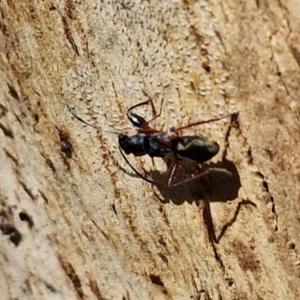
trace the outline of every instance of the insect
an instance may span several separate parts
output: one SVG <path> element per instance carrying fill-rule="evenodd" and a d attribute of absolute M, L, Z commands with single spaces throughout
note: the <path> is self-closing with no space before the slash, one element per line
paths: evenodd
<path fill-rule="evenodd" d="M 59 133 L 60 143 L 60 150 L 65 153 L 68 158 L 71 158 L 72 156 L 72 146 L 69 140 L 68 134 L 63 131 L 56 126 L 55 126 L 57 129 Z"/>
<path fill-rule="evenodd" d="M 137 129 L 137 134 L 130 136 L 117 132 L 106 130 L 98 126 L 90 124 L 75 114 L 68 104 L 66 104 L 68 110 L 76 119 L 83 123 L 100 131 L 111 133 L 118 135 L 119 149 L 125 161 L 130 167 L 139 177 L 148 182 L 157 185 L 157 182 L 147 178 L 134 168 L 127 159 L 125 155 L 133 154 L 135 156 L 149 155 L 151 157 L 161 157 L 166 163 L 169 171 L 168 182 L 168 187 L 174 187 L 189 183 L 198 179 L 208 174 L 213 171 L 226 173 L 232 175 L 228 170 L 217 168 L 209 168 L 194 176 L 178 182 L 175 182 L 176 175 L 179 165 L 185 162 L 191 162 L 199 164 L 203 163 L 209 160 L 217 154 L 219 150 L 219 146 L 216 142 L 209 138 L 201 135 L 181 136 L 180 131 L 202 124 L 214 122 L 230 116 L 231 114 L 208 120 L 200 121 L 176 128 L 170 128 L 171 134 L 160 131 L 150 127 L 148 124 L 158 118 L 161 114 L 161 108 L 159 113 L 156 113 L 152 100 L 144 90 L 143 92 L 149 99 L 130 107 L 127 111 L 127 116 L 129 120 Z M 143 117 L 131 112 L 138 107 L 151 104 L 153 116 L 148 122 Z"/>

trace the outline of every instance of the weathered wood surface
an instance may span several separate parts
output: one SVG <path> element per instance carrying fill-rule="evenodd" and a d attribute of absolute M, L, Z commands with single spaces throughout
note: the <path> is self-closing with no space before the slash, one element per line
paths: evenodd
<path fill-rule="evenodd" d="M 192 299 L 300 299 L 299 276 L 300 269 L 299 244 L 300 215 L 299 208 L 300 148 L 299 121 L 300 1 L 217 1 L 213 4 L 204 1 L 50 1 L 1 1 L 0 90 L 0 152 L 1 246 L 0 265 L 1 299 Z M 79 115 L 94 124 L 130 134 L 135 131 L 127 126 L 126 108 L 145 99 L 142 89 L 149 93 L 158 109 L 163 98 L 162 116 L 154 126 L 163 129 L 236 111 L 241 112 L 233 123 L 220 122 L 192 129 L 187 133 L 211 135 L 221 146 L 221 151 L 211 164 L 230 169 L 234 175 L 230 178 L 214 174 L 192 185 L 171 190 L 164 187 L 157 188 L 133 176 L 119 153 L 116 136 L 97 132 L 73 119 L 64 107 L 67 101 Z M 129 157 L 131 162 L 161 184 L 168 178 L 162 160 Z M 60 151 L 61 143 L 66 146 L 69 141 L 72 146 L 72 155 Z M 141 108 L 138 113 L 150 117 L 150 109 Z"/>

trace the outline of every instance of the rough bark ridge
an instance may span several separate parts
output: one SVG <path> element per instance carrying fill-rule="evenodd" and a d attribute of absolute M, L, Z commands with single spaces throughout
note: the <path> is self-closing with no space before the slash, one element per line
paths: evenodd
<path fill-rule="evenodd" d="M 298 182 L 300 177 L 299 94 L 300 71 L 299 1 L 204 1 L 14 1 L 1 1 L 0 140 L 1 259 L 1 299 L 300 299 L 299 276 L 299 230 L 300 223 Z M 142 90 L 148 91 L 158 110 L 163 100 L 161 117 L 154 126 L 164 129 L 237 111 L 237 118 L 187 130 L 186 134 L 207 134 L 221 144 L 220 154 L 210 163 L 232 171 L 232 177 L 213 174 L 191 185 L 174 189 L 165 188 L 167 177 L 165 166 L 161 160 L 128 157 L 134 165 L 161 184 L 159 189 L 135 177 L 120 155 L 116 135 L 96 132 L 73 119 L 64 106 L 69 103 L 81 117 L 94 124 L 130 134 L 135 131 L 127 125 L 126 108 L 146 99 Z M 138 110 L 141 115 L 150 117 L 151 109 L 144 107 Z"/>

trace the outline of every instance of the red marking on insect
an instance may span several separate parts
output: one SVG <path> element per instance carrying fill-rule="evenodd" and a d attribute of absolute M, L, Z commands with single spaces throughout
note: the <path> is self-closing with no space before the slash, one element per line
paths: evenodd
<path fill-rule="evenodd" d="M 199 164 L 206 162 L 215 156 L 219 150 L 219 146 L 216 142 L 209 138 L 204 136 L 181 136 L 179 131 L 199 125 L 214 122 L 234 115 L 230 114 L 220 117 L 198 122 L 175 128 L 171 128 L 171 134 L 160 131 L 150 127 L 149 123 L 155 120 L 161 115 L 161 110 L 157 114 L 152 100 L 144 90 L 143 92 L 150 99 L 137 104 L 129 108 L 127 112 L 127 116 L 129 120 L 137 129 L 137 134 L 130 136 L 117 132 L 106 130 L 98 126 L 90 124 L 76 115 L 67 103 L 66 105 L 70 113 L 77 119 L 83 123 L 100 131 L 111 133 L 118 135 L 119 149 L 125 161 L 138 176 L 147 182 L 158 185 L 158 183 L 152 180 L 147 178 L 132 166 L 125 155 L 132 154 L 135 156 L 149 155 L 151 157 L 161 157 L 166 163 L 169 171 L 168 182 L 168 187 L 174 187 L 189 183 L 198 179 L 212 172 L 222 172 L 231 175 L 231 172 L 224 169 L 216 168 L 209 168 L 194 176 L 178 182 L 174 182 L 179 165 L 187 161 Z M 153 112 L 153 118 L 147 121 L 142 117 L 132 112 L 135 108 L 150 104 Z"/>

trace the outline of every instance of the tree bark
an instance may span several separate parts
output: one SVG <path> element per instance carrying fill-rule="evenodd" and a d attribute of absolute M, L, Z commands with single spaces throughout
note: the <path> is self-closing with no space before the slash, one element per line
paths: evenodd
<path fill-rule="evenodd" d="M 299 189 L 300 167 L 299 100 L 300 64 L 299 1 L 176 1 L 46 1 L 2 1 L 1 6 L 0 158 L 1 240 L 1 299 L 264 299 L 300 299 L 299 276 L 300 272 L 299 241 L 300 212 Z M 155 186 L 135 176 L 119 152 L 117 135 L 88 128 L 73 118 L 66 108 L 67 102 L 81 118 L 106 130 L 130 135 L 137 132 L 129 124 L 126 114 L 128 108 L 147 99 L 143 90 L 153 99 L 156 110 L 162 109 L 162 113 L 152 126 L 166 133 L 171 128 L 236 112 L 232 116 L 216 122 L 187 129 L 181 134 L 209 136 L 220 144 L 220 153 L 202 168 L 215 167 L 227 169 L 232 175 L 214 172 L 196 182 L 174 188 L 167 188 L 168 172 L 163 160 L 129 156 L 130 164 L 160 185 Z M 151 107 L 143 106 L 135 112 L 147 119 L 151 119 Z M 183 169 L 177 180 L 184 179 L 199 171 L 189 167 Z"/>

